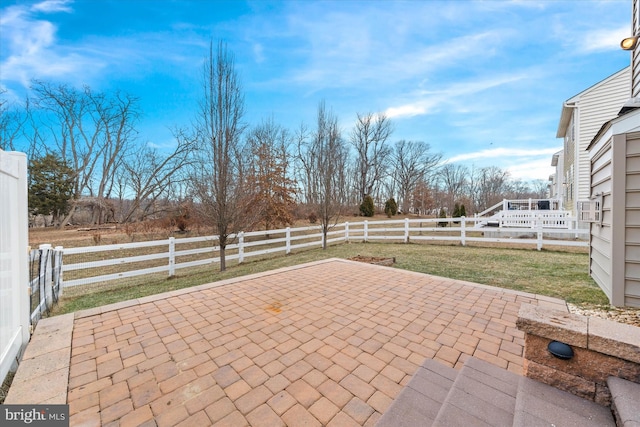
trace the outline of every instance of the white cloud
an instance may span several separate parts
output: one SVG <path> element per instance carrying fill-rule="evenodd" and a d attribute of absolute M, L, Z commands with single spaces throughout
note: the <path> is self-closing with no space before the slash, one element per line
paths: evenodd
<path fill-rule="evenodd" d="M 497 165 L 502 169 L 508 171 L 511 177 L 516 180 L 529 181 L 539 179 L 547 180 L 549 176 L 555 171 L 551 164 L 551 158 L 560 148 L 554 148 L 527 149 L 515 148 L 496 148 L 461 154 L 457 155 L 445 160 L 445 163 L 464 162 L 471 162 L 478 167 L 491 166 Z"/>
<path fill-rule="evenodd" d="M 59 12 L 72 12 L 72 8 L 68 5 L 74 2 L 72 0 L 47 0 L 36 4 L 31 7 L 31 10 L 36 11 L 48 13 Z"/>
<path fill-rule="evenodd" d="M 389 118 L 407 117 L 411 117 L 419 115 L 423 115 L 427 113 L 427 109 L 423 102 L 416 102 L 411 104 L 407 104 L 397 107 L 390 107 L 385 110 L 384 114 Z"/>
<path fill-rule="evenodd" d="M 50 21 L 36 18 L 35 14 L 39 12 L 51 13 L 58 12 L 72 12 L 68 1 L 60 0 L 51 0 L 35 4 L 30 8 L 23 6 L 15 6 L 4 9 L 0 21 L 7 49 L 5 60 L 0 64 L 3 82 L 13 81 L 27 87 L 33 78 L 67 77 L 71 74 L 81 74 L 88 69 L 100 68 L 100 63 L 92 61 L 75 51 L 66 51 L 56 45 L 56 35 L 57 27 Z"/>
<path fill-rule="evenodd" d="M 600 29 L 578 36 L 578 40 L 575 41 L 578 50 L 584 53 L 589 53 L 603 51 L 619 50 L 621 40 L 632 35 L 628 24 L 617 28 L 605 29 Z"/>
<path fill-rule="evenodd" d="M 555 148 L 533 149 L 507 148 L 496 148 L 483 150 L 475 152 L 460 154 L 448 159 L 449 163 L 464 161 L 483 159 L 500 159 L 508 157 L 520 157 L 543 156 L 550 157 L 545 161 L 550 164 L 551 156 L 559 150 L 556 146 Z"/>
<path fill-rule="evenodd" d="M 455 108 L 457 112 L 469 111 L 469 96 L 494 88 L 517 82 L 525 78 L 525 75 L 519 74 L 514 74 L 469 81 L 465 81 L 452 84 L 440 91 L 419 91 L 414 96 L 416 100 L 401 105 L 390 107 L 385 110 L 385 114 L 390 118 L 404 118 L 428 114 L 436 109 L 437 106 L 444 105 Z"/>
<path fill-rule="evenodd" d="M 508 41 L 513 31 L 500 28 L 486 28 L 470 32 L 447 30 L 451 35 L 443 39 L 436 29 L 450 21 L 456 21 L 460 19 L 451 5 L 445 5 L 435 10 L 433 4 L 417 2 L 408 7 L 400 4 L 386 3 L 367 3 L 367 7 L 356 7 L 350 2 L 342 2 L 329 8 L 323 3 L 303 3 L 287 3 L 291 5 L 284 14 L 286 20 L 279 25 L 257 19 L 250 23 L 250 39 L 283 46 L 280 55 L 286 55 L 297 64 L 279 83 L 289 85 L 293 83 L 303 86 L 310 92 L 332 88 L 345 88 L 369 86 L 385 91 L 415 79 L 426 80 L 432 74 L 471 62 L 476 58 L 487 59 L 497 52 L 496 47 Z M 388 19 L 393 15 L 393 23 Z"/>
<path fill-rule="evenodd" d="M 538 179 L 547 180 L 550 175 L 554 173 L 554 168 L 550 164 L 550 157 L 548 158 L 524 161 L 506 167 L 507 170 L 512 178 L 524 181 L 529 181 Z"/>

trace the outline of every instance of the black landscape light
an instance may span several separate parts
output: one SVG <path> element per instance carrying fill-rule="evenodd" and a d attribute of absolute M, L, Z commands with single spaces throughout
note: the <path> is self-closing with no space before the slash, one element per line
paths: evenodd
<path fill-rule="evenodd" d="M 567 344 L 561 342 L 555 341 L 551 341 L 548 346 L 548 351 L 554 356 L 561 359 L 567 360 L 571 359 L 574 355 L 572 348 Z"/>

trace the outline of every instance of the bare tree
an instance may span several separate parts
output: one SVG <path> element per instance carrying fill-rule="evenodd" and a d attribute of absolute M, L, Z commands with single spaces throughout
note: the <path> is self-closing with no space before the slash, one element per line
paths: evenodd
<path fill-rule="evenodd" d="M 354 148 L 356 153 L 355 164 L 355 169 L 357 189 L 361 202 L 366 195 L 373 195 L 375 187 L 379 185 L 388 172 L 388 159 L 391 154 L 391 149 L 386 143 L 393 130 L 390 120 L 383 114 L 379 114 L 375 115 L 371 113 L 363 114 L 358 113 L 355 126 L 350 136 L 350 143 Z"/>
<path fill-rule="evenodd" d="M 295 175 L 300 187 L 299 197 L 306 205 L 311 206 L 317 202 L 317 192 L 315 189 L 316 176 L 315 178 L 314 166 L 316 163 L 315 152 L 309 150 L 309 144 L 310 132 L 305 124 L 301 124 L 295 135 Z"/>
<path fill-rule="evenodd" d="M 192 161 L 193 141 L 181 130 L 175 130 L 174 133 L 177 143 L 176 149 L 166 155 L 161 155 L 157 150 L 145 145 L 139 147 L 126 158 L 118 176 L 116 192 L 120 199 L 120 213 L 119 222 L 141 221 L 150 216 L 158 213 L 155 208 L 161 199 L 171 199 L 172 191 L 177 191 L 185 185 L 188 177 L 185 171 Z"/>
<path fill-rule="evenodd" d="M 330 111 L 326 110 L 324 100 L 318 105 L 317 124 L 316 131 L 308 138 L 298 140 L 298 159 L 304 171 L 307 180 L 305 184 L 307 200 L 321 222 L 323 237 L 323 249 L 327 248 L 327 236 L 329 229 L 336 224 L 343 210 L 346 197 L 346 166 L 348 162 L 348 150 L 342 139 L 336 116 Z"/>
<path fill-rule="evenodd" d="M 503 170 L 495 166 L 481 168 L 479 171 L 478 190 L 479 210 L 484 210 L 498 203 L 504 198 L 508 191 L 509 180 L 510 176 L 508 171 Z"/>
<path fill-rule="evenodd" d="M 191 181 L 194 193 L 204 210 L 204 217 L 211 219 L 219 238 L 220 270 L 226 270 L 226 247 L 232 240 L 232 236 L 243 228 L 252 194 L 245 178 L 241 152 L 241 135 L 243 131 L 244 97 L 236 70 L 233 55 L 228 51 L 225 43 L 219 42 L 216 52 L 211 41 L 209 54 L 204 66 L 203 93 L 195 126 L 196 130 L 196 140 L 199 150 L 198 161 Z"/>
<path fill-rule="evenodd" d="M 468 170 L 466 166 L 457 164 L 447 163 L 440 168 L 439 174 L 439 180 L 442 184 L 442 188 L 446 195 L 446 204 L 450 212 L 452 211 L 455 201 L 462 196 L 465 185 L 468 175 Z"/>
<path fill-rule="evenodd" d="M 0 89 L 0 149 L 7 151 L 12 151 L 16 149 L 15 141 L 17 140 L 22 131 L 27 119 L 27 115 L 15 108 L 10 108 L 9 102 L 4 97 L 7 89 Z"/>
<path fill-rule="evenodd" d="M 394 171 L 393 178 L 397 185 L 400 198 L 400 205 L 403 212 L 409 212 L 411 201 L 411 196 L 414 192 L 418 183 L 426 181 L 435 171 L 435 169 L 441 161 L 443 155 L 436 153 L 431 153 L 429 144 L 419 141 L 409 141 L 401 140 L 396 143 L 392 154 Z"/>
<path fill-rule="evenodd" d="M 137 99 L 125 94 L 117 93 L 113 96 L 93 92 L 86 86 L 80 91 L 66 85 L 55 86 L 49 83 L 35 81 L 31 87 L 35 95 L 35 105 L 40 109 L 36 115 L 40 123 L 34 122 L 35 133 L 32 140 L 45 145 L 45 151 L 54 151 L 64 159 L 74 172 L 73 196 L 70 211 L 61 223 L 61 227 L 67 224 L 81 202 L 81 197 L 85 197 L 82 203 L 92 208 L 93 222 L 103 222 L 105 211 L 109 210 L 108 200 L 112 193 L 115 178 L 135 136 L 134 124 L 138 117 Z M 53 140 L 52 145 L 43 134 L 44 128 Z"/>
<path fill-rule="evenodd" d="M 83 93 L 66 85 L 57 86 L 45 82 L 35 81 L 31 88 L 36 95 L 35 104 L 40 110 L 41 127 L 47 128 L 55 144 L 47 144 L 50 149 L 54 149 L 68 164 L 74 172 L 71 207 L 67 215 L 61 222 L 61 227 L 67 224 L 77 208 L 83 191 L 87 193 L 91 183 L 93 170 L 96 162 L 96 155 L 99 151 L 98 142 L 99 129 L 92 128 L 93 122 L 90 115 L 90 103 Z M 39 124 L 34 127 L 40 128 Z M 42 142 L 46 143 L 46 139 Z"/>
<path fill-rule="evenodd" d="M 113 193 L 114 185 L 117 174 L 124 164 L 125 159 L 137 134 L 134 125 L 139 115 L 136 105 L 137 99 L 128 95 L 118 92 L 112 97 L 108 97 L 103 94 L 94 94 L 86 87 L 84 92 L 92 104 L 92 115 L 96 123 L 95 128 L 101 131 L 99 137 L 99 149 L 96 166 L 97 170 L 95 181 L 97 185 L 90 186 L 89 191 L 93 201 L 92 218 L 92 223 L 98 224 L 106 221 L 105 212 L 114 210 L 109 200 Z"/>
<path fill-rule="evenodd" d="M 533 197 L 536 198 L 541 199 L 549 197 L 549 182 L 545 180 L 541 179 L 538 179 L 531 181 L 531 188 Z"/>

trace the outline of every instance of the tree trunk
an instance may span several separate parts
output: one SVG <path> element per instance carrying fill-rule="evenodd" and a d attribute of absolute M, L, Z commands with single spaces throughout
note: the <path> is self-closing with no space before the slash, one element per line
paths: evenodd
<path fill-rule="evenodd" d="M 75 203 L 73 203 L 71 208 L 69 212 L 60 224 L 59 228 L 62 230 L 63 230 L 72 217 L 75 212 L 76 208 L 77 207 Z"/>
<path fill-rule="evenodd" d="M 220 245 L 219 253 L 220 257 L 220 271 L 222 272 L 226 270 L 226 258 L 225 254 L 226 250 L 226 247 L 222 245 Z"/>

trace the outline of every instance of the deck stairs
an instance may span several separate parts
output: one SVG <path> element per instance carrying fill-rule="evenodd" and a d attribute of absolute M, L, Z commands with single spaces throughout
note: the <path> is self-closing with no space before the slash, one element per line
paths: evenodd
<path fill-rule="evenodd" d="M 621 427 L 640 426 L 640 412 L 638 406 L 640 395 L 640 385 L 612 377 L 609 383 L 613 398 L 614 410 L 530 379 L 516 374 L 475 358 L 471 357 L 465 363 L 461 370 L 451 368 L 429 359 L 419 368 L 410 381 L 379 420 L 375 427 L 458 426 L 472 427 L 477 426 L 540 426 Z"/>

